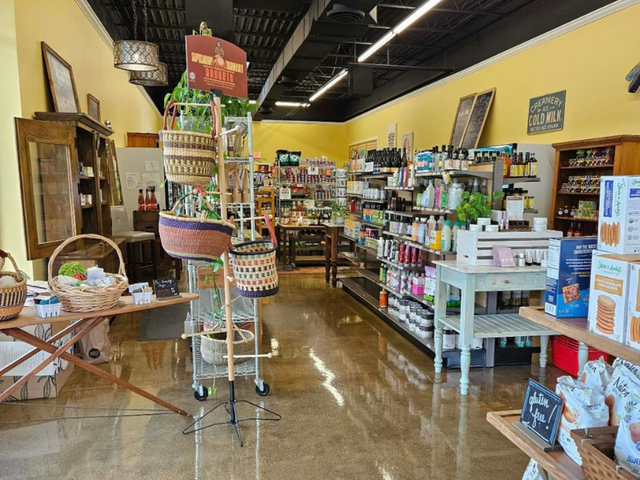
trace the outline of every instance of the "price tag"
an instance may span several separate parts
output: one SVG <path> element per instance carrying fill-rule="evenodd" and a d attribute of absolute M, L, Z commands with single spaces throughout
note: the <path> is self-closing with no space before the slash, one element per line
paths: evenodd
<path fill-rule="evenodd" d="M 154 280 L 154 288 L 157 300 L 164 300 L 166 299 L 180 297 L 176 278 L 172 277 L 168 277 L 163 279 Z"/>
<path fill-rule="evenodd" d="M 551 446 L 555 444 L 563 408 L 563 402 L 562 398 L 548 389 L 531 379 L 529 381 L 521 414 L 520 423 Z"/>
<path fill-rule="evenodd" d="M 312 167 L 309 167 L 308 170 L 308 174 L 311 175 L 318 175 L 319 173 L 319 168 L 316 166 Z"/>
<path fill-rule="evenodd" d="M 291 200 L 291 189 L 286 187 L 281 187 L 279 191 L 280 200 Z"/>

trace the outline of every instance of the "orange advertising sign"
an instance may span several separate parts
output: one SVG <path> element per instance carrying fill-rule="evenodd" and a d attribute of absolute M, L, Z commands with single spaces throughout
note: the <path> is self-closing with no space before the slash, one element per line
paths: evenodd
<path fill-rule="evenodd" d="M 188 87 L 205 91 L 220 91 L 224 94 L 241 98 L 248 98 L 247 79 L 246 52 L 237 46 L 224 40 L 203 35 L 190 35 L 185 37 Z"/>

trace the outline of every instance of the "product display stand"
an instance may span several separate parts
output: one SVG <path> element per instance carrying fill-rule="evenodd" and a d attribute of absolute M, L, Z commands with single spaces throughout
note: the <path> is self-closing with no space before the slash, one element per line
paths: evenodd
<path fill-rule="evenodd" d="M 228 378 L 229 386 L 229 400 L 218 404 L 208 412 L 196 419 L 193 423 L 183 430 L 183 434 L 188 434 L 218 425 L 230 425 L 235 428 L 239 443 L 243 446 L 242 434 L 239 426 L 240 422 L 264 420 L 277 421 L 281 419 L 280 415 L 246 400 L 237 400 L 235 393 L 234 348 L 233 342 L 235 334 L 231 304 L 231 271 L 229 262 L 230 258 L 228 250 L 223 254 L 224 292 L 224 306 L 226 325 Z M 221 218 L 227 219 L 227 201 L 225 193 L 227 189 L 227 180 L 225 168 L 224 147 L 223 135 L 234 133 L 234 131 L 223 132 L 221 120 L 221 100 L 219 95 L 214 96 L 215 117 L 215 130 L 217 134 L 217 150 L 219 171 L 218 176 L 218 186 L 221 193 L 220 200 Z M 240 419 L 237 410 L 237 403 L 245 403 L 254 407 L 259 410 L 272 414 L 276 418 L 266 418 L 252 417 Z M 197 426 L 204 418 L 224 405 L 224 407 L 229 416 L 227 421 L 214 423 L 202 426 Z M 253 217 L 251 221 L 253 226 Z"/>

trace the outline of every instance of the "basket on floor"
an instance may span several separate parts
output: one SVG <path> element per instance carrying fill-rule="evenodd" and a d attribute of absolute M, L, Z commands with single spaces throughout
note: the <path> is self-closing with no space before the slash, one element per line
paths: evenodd
<path fill-rule="evenodd" d="M 234 223 L 222 220 L 210 219 L 205 218 L 206 211 L 203 207 L 199 218 L 182 214 L 176 215 L 176 210 L 182 202 L 178 200 L 170 212 L 159 212 L 159 234 L 163 248 L 169 256 L 180 259 L 208 261 L 212 262 L 219 258 L 227 249 L 234 229 Z M 213 211 L 212 207 L 207 202 L 208 208 Z"/>
<path fill-rule="evenodd" d="M 211 134 L 188 131 L 174 130 L 177 113 L 177 108 L 180 104 L 172 100 L 168 104 L 164 112 L 163 129 L 160 134 L 163 142 L 163 157 L 165 172 L 167 180 L 182 184 L 206 186 L 210 183 L 214 171 L 216 154 L 215 149 L 216 144 L 215 135 L 215 109 L 213 104 L 205 104 L 201 106 L 211 108 L 214 119 Z M 173 108 L 172 120 L 169 129 L 167 123 L 168 113 Z"/>
<path fill-rule="evenodd" d="M 227 335 L 226 331 L 223 331 L 205 336 L 201 336 L 201 355 L 204 362 L 215 365 L 227 365 L 227 359 L 223 357 L 227 354 L 227 348 L 226 339 Z M 235 355 L 254 355 L 254 334 L 247 330 L 239 329 L 234 324 L 234 335 L 233 339 L 234 353 L 234 363 L 237 364 L 245 362 L 251 359 L 250 357 L 240 358 L 235 358 Z"/>
<path fill-rule="evenodd" d="M 49 260 L 48 268 L 49 290 L 60 299 L 63 310 L 70 312 L 91 312 L 111 308 L 115 306 L 121 296 L 128 287 L 128 280 L 126 276 L 124 261 L 119 247 L 110 239 L 94 234 L 84 234 L 71 237 L 58 246 Z M 61 284 L 58 280 L 58 276 L 53 277 L 53 266 L 57 257 L 67 245 L 80 239 L 95 239 L 109 244 L 115 251 L 120 262 L 117 274 L 105 273 L 106 277 L 114 278 L 115 283 L 107 286 L 91 286 L 87 285 L 73 286 Z"/>
<path fill-rule="evenodd" d="M 0 277 L 10 276 L 18 283 L 12 285 L 0 286 L 0 321 L 6 321 L 17 317 L 22 310 L 26 301 L 27 291 L 27 285 L 26 278 L 21 274 L 15 261 L 9 253 L 0 250 Z M 6 258 L 10 260 L 15 271 L 2 271 Z"/>
<path fill-rule="evenodd" d="M 265 222 L 270 233 L 271 240 L 256 241 L 241 243 L 230 248 L 229 252 L 237 289 L 239 295 L 248 298 L 262 298 L 277 295 L 279 287 L 276 260 L 277 241 L 269 215 L 265 215 Z"/>
<path fill-rule="evenodd" d="M 582 467 L 586 480 L 636 480 L 636 477 L 616 463 L 613 459 L 616 438 L 618 427 L 596 427 L 592 428 L 571 430 L 571 436 L 576 442 L 583 463 Z"/>

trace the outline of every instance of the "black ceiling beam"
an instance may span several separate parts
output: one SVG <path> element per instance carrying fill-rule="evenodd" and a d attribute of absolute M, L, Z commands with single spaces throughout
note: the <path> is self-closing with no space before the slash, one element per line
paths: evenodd
<path fill-rule="evenodd" d="M 246 31 L 236 30 L 233 35 L 244 35 L 253 37 L 272 38 L 280 39 L 284 40 L 288 38 L 288 36 L 283 34 L 255 31 Z"/>
<path fill-rule="evenodd" d="M 296 14 L 300 12 L 301 8 L 303 2 L 287 0 L 235 0 L 235 7 L 239 9 L 243 9 L 265 11 L 270 11 Z"/>
<path fill-rule="evenodd" d="M 159 11 L 167 11 L 186 12 L 185 9 L 176 7 L 166 7 L 146 5 L 148 10 Z M 125 9 L 132 10 L 132 6 L 130 3 L 120 4 L 113 3 L 109 2 L 110 3 L 104 3 L 104 6 L 113 8 L 118 9 Z"/>
<path fill-rule="evenodd" d="M 467 34 L 474 33 L 467 30 L 457 29 L 438 28 L 432 27 L 408 27 L 405 31 L 424 33 L 445 33 L 449 34 L 462 33 Z M 393 28 L 385 25 L 369 25 L 369 28 L 376 29 L 390 30 Z"/>
<path fill-rule="evenodd" d="M 283 18 L 266 15 L 252 14 L 244 14 L 234 13 L 233 16 L 235 17 L 246 18 L 266 20 L 271 20 L 279 22 L 284 22 L 293 23 L 296 19 L 287 18 Z"/>
<path fill-rule="evenodd" d="M 369 63 L 350 63 L 349 66 L 354 66 L 366 68 L 386 69 L 393 70 L 411 70 L 434 71 L 439 71 L 451 73 L 455 70 L 453 68 L 443 67 L 426 66 L 406 65 L 383 64 Z"/>
<path fill-rule="evenodd" d="M 471 15 L 483 15 L 490 14 L 494 15 L 503 16 L 504 14 L 493 11 L 487 10 L 473 10 L 463 9 L 449 8 L 435 7 L 430 10 L 436 12 L 453 13 L 457 13 Z M 396 9 L 410 10 L 414 10 L 418 7 L 413 6 L 393 4 L 383 3 L 379 3 L 377 6 L 381 8 Z"/>

